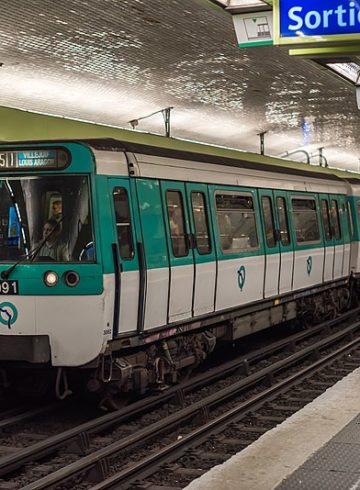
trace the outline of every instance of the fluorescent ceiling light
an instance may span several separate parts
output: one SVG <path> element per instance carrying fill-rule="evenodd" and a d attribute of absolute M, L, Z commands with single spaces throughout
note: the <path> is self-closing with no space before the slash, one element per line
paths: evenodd
<path fill-rule="evenodd" d="M 267 2 L 260 0 L 228 0 L 228 7 L 243 7 L 262 6 L 267 6 Z"/>
<path fill-rule="evenodd" d="M 253 9 L 254 11 L 266 9 L 268 10 L 271 7 L 268 5 L 273 3 L 271 1 L 255 0 L 212 0 L 214 1 L 222 6 L 231 10 L 247 10 L 251 11 Z"/>

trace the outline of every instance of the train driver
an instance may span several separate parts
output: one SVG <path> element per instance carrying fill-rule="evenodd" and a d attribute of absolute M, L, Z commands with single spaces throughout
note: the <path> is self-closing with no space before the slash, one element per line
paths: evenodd
<path fill-rule="evenodd" d="M 60 241 L 60 232 L 61 232 L 59 223 L 53 219 L 49 219 L 45 221 L 43 228 L 43 243 L 37 255 L 39 257 L 47 257 L 55 261 L 62 261 L 62 262 L 70 260 L 70 256 L 67 244 Z"/>

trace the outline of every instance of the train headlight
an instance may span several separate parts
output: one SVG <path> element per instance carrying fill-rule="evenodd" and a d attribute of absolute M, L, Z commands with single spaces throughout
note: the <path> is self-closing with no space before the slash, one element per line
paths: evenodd
<path fill-rule="evenodd" d="M 58 283 L 59 279 L 58 275 L 56 272 L 52 271 L 49 271 L 45 272 L 43 279 L 46 285 L 46 286 L 51 287 L 55 286 Z"/>
<path fill-rule="evenodd" d="M 64 275 L 64 280 L 67 286 L 72 287 L 74 287 L 79 283 L 80 279 L 79 275 L 77 272 L 73 271 L 67 271 Z"/>

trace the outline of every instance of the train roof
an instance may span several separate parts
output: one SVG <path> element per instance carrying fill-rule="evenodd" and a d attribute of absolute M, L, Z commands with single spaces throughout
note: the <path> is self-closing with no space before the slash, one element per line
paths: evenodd
<path fill-rule="evenodd" d="M 80 142 L 88 145 L 96 149 L 126 151 L 164 157 L 169 157 L 200 162 L 213 163 L 236 167 L 275 172 L 285 174 L 299 175 L 328 180 L 345 180 L 352 184 L 360 184 L 360 174 L 329 168 L 322 167 L 249 152 L 196 142 L 189 141 L 132 130 L 39 114 L 10 108 L 0 107 L 0 117 L 7 122 L 1 130 L 0 137 L 3 145 L 58 142 Z"/>

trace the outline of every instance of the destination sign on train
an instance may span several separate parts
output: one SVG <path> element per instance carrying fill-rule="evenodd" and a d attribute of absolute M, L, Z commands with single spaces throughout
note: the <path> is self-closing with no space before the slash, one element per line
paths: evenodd
<path fill-rule="evenodd" d="M 303 45 L 306 43 L 324 43 L 335 42 L 341 45 L 344 43 L 353 42 L 360 39 L 360 4 L 352 0 L 327 0 L 315 2 L 312 0 L 275 0 L 274 4 L 275 22 L 275 44 L 292 44 Z"/>
<path fill-rule="evenodd" d="M 17 169 L 31 169 L 35 170 L 46 169 L 52 169 L 65 168 L 69 161 L 68 153 L 60 149 L 30 149 L 23 151 L 4 151 L 0 152 L 0 170 Z"/>

